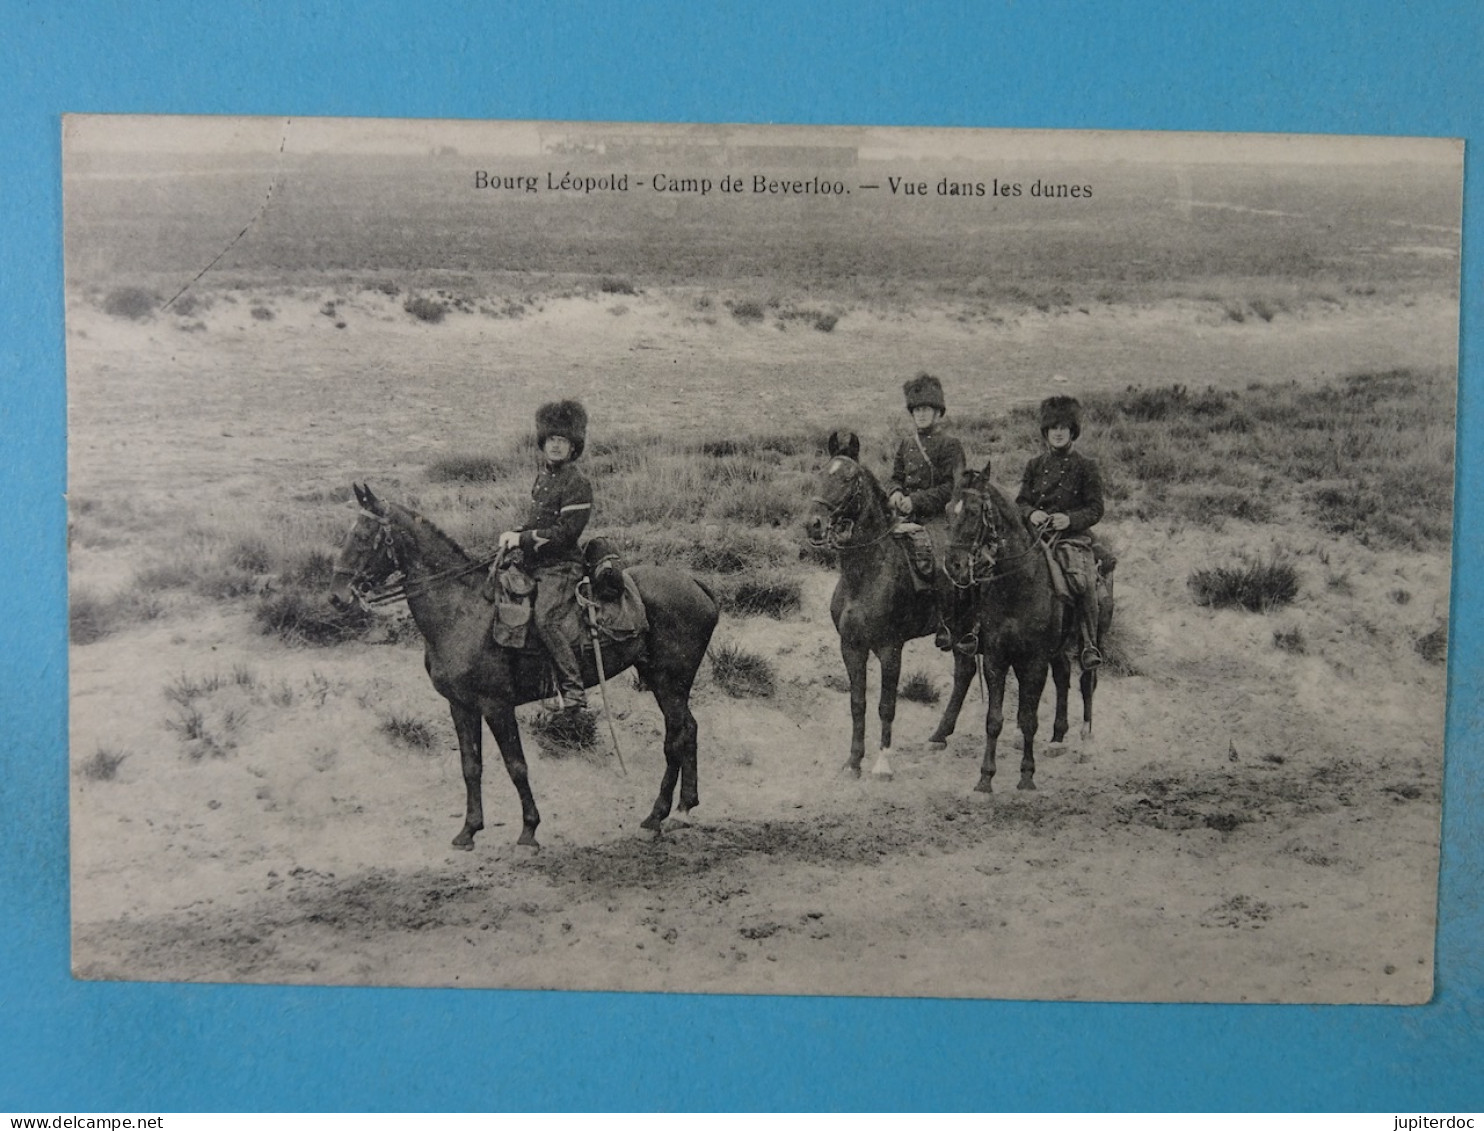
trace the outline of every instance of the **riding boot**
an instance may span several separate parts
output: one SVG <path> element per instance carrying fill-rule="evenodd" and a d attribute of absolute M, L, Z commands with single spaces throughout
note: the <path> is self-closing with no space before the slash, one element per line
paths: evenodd
<path fill-rule="evenodd" d="M 1078 609 L 1079 624 L 1080 664 L 1083 671 L 1090 671 L 1102 664 L 1103 658 L 1097 646 L 1099 611 L 1095 586 L 1089 586 L 1080 597 Z"/>

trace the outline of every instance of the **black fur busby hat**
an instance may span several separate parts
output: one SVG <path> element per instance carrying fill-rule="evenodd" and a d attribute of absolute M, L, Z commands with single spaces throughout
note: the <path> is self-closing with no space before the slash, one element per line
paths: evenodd
<path fill-rule="evenodd" d="M 1052 427 L 1067 426 L 1074 441 L 1080 436 L 1081 414 L 1081 405 L 1075 398 L 1063 395 L 1049 397 L 1041 402 L 1039 413 L 1040 429 L 1043 438 Z"/>
<path fill-rule="evenodd" d="M 538 447 L 543 447 L 550 436 L 562 436 L 572 444 L 571 460 L 579 459 L 584 449 L 588 422 L 587 413 L 581 403 L 575 400 L 545 403 L 538 408 L 535 415 Z"/>
<path fill-rule="evenodd" d="M 919 406 L 930 406 L 936 408 L 941 413 L 946 413 L 946 406 L 942 386 L 939 379 L 925 372 L 921 373 L 905 382 L 903 387 L 906 401 L 906 406 L 909 413 Z"/>

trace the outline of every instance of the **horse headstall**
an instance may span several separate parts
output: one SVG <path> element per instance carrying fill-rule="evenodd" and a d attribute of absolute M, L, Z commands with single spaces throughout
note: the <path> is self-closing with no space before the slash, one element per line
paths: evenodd
<path fill-rule="evenodd" d="M 848 488 L 836 503 L 820 495 L 813 495 L 809 501 L 825 509 L 828 527 L 820 539 L 808 538 L 813 548 L 837 551 L 859 548 L 862 544 L 854 542 L 855 527 L 861 507 L 860 500 L 863 487 L 863 479 L 858 467 L 856 472 L 847 478 Z"/>
<path fill-rule="evenodd" d="M 987 500 L 977 492 L 964 489 L 950 507 L 957 511 L 950 523 L 947 558 L 944 570 L 957 588 L 970 588 L 993 579 L 1000 537 Z M 973 531 L 971 537 L 965 538 L 961 534 L 962 513 L 970 499 L 976 504 L 972 510 Z M 961 579 L 953 565 L 960 560 L 967 562 L 967 576 Z"/>
<path fill-rule="evenodd" d="M 373 590 L 384 585 L 392 575 L 401 571 L 391 527 L 390 516 L 358 507 L 358 526 L 361 519 L 369 519 L 376 523 L 376 529 L 369 546 L 354 569 L 337 564 L 332 572 L 337 576 L 349 576 L 348 587 L 355 598 L 364 604 L 378 603 L 385 598 Z M 370 577 L 374 564 L 384 557 L 390 567 L 377 578 Z"/>

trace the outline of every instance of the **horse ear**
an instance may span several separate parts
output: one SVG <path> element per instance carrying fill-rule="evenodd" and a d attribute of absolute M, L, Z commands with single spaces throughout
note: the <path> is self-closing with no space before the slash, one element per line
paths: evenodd
<path fill-rule="evenodd" d="M 855 432 L 848 430 L 838 430 L 831 433 L 828 443 L 828 452 L 832 458 L 843 455 L 850 459 L 858 461 L 860 446 L 859 436 Z"/>
<path fill-rule="evenodd" d="M 366 503 L 363 487 L 359 484 L 354 482 L 352 484 L 353 490 L 357 503 L 364 507 Z"/>
<path fill-rule="evenodd" d="M 987 458 L 983 467 L 979 474 L 980 478 L 985 481 L 989 480 L 991 476 L 991 460 Z"/>
<path fill-rule="evenodd" d="M 363 488 L 361 500 L 363 506 L 374 514 L 382 516 L 385 512 L 385 506 L 374 494 L 367 483 Z"/>

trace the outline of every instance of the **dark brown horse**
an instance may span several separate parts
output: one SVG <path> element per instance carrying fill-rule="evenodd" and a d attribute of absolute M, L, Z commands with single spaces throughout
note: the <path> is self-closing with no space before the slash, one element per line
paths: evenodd
<path fill-rule="evenodd" d="M 339 556 L 330 601 L 338 606 L 400 572 L 409 608 L 425 640 L 425 665 L 435 687 L 448 700 L 460 747 L 467 799 L 465 824 L 453 841 L 455 848 L 472 849 L 474 835 L 484 827 L 481 788 L 483 719 L 492 733 L 521 802 L 523 829 L 517 843 L 534 846 L 540 817 L 531 791 L 515 707 L 543 697 L 546 663 L 544 652 L 500 648 L 489 637 L 495 607 L 481 595 L 484 569 L 428 521 L 402 505 L 380 501 L 368 487 L 354 487 L 361 512 Z M 609 677 L 633 665 L 654 695 L 665 718 L 665 770 L 657 799 L 641 827 L 658 831 L 671 810 L 676 783 L 680 785 L 679 811 L 683 814 L 699 804 L 697 780 L 697 724 L 688 706 L 691 688 L 718 619 L 718 602 L 695 578 L 664 566 L 636 566 L 630 571 L 643 599 L 650 630 L 631 641 L 603 646 L 604 672 Z M 596 666 L 591 651 L 580 653 L 586 686 L 597 683 Z"/>
<path fill-rule="evenodd" d="M 865 745 L 865 724 L 868 657 L 874 652 L 881 665 L 881 684 L 879 697 L 880 747 L 871 775 L 888 779 L 892 775 L 887 752 L 891 746 L 903 646 L 909 640 L 933 633 L 939 623 L 935 592 L 915 583 L 905 549 L 891 533 L 897 521 L 876 478 L 857 461 L 860 440 L 852 433 L 834 433 L 829 440 L 830 461 L 821 474 L 804 527 L 811 545 L 838 553 L 841 574 L 831 601 L 831 615 L 840 637 L 841 652 L 849 678 L 852 732 L 848 769 L 859 776 Z M 974 659 L 955 655 L 954 689 L 950 705 L 930 742 L 941 745 L 950 732 L 974 672 Z"/>
<path fill-rule="evenodd" d="M 1054 592 L 1045 552 L 1023 521 L 1012 497 L 989 480 L 987 466 L 982 472 L 965 472 L 949 511 L 948 574 L 957 586 L 974 588 L 983 668 L 988 690 L 985 751 L 976 790 L 989 793 L 996 766 L 996 743 L 1003 726 L 1003 701 L 1008 671 L 1015 671 L 1019 690 L 1017 722 L 1024 740 L 1018 789 L 1034 789 L 1034 740 L 1038 725 L 1038 709 L 1049 669 L 1057 692 L 1052 744 L 1062 744 L 1068 729 L 1068 696 L 1078 637 L 1075 617 Z M 1083 705 L 1083 738 L 1090 737 L 1097 672 L 1081 672 L 1080 688 Z M 1111 585 L 1100 587 L 1100 641 L 1110 627 L 1113 613 Z"/>

